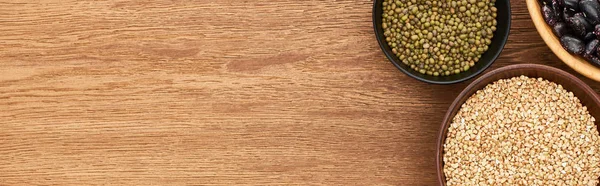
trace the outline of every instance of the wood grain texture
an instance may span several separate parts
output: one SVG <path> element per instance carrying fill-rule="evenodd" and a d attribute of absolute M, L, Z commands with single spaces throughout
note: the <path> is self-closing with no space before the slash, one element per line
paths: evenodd
<path fill-rule="evenodd" d="M 255 0 L 247 1 L 221 0 L 217 1 L 199 0 L 0 0 L 0 185 L 378 185 L 436 185 L 435 148 L 437 132 L 447 108 L 468 82 L 447 86 L 426 84 L 404 75 L 390 63 L 379 49 L 372 30 L 371 15 L 372 1 L 342 0 L 335 1 Z M 517 63 L 535 63 L 551 65 L 574 73 L 549 50 L 537 33 L 529 17 L 524 1 L 513 1 L 511 36 L 502 55 L 490 69 Z M 598 91 L 600 84 L 577 75 Z"/>

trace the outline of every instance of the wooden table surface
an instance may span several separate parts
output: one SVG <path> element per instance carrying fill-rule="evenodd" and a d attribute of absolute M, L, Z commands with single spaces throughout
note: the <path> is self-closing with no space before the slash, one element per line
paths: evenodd
<path fill-rule="evenodd" d="M 401 73 L 383 55 L 373 34 L 371 14 L 372 1 L 344 0 L 332 1 L 310 0 L 218 0 L 76 0 L 0 0 L 0 185 L 314 185 L 437 185 L 434 157 L 436 137 L 442 117 L 453 100 L 469 82 L 445 86 L 422 83 Z M 512 1 L 513 21 L 509 40 L 501 56 L 490 69 L 518 63 L 540 63 L 562 68 L 574 73 L 555 56 L 542 41 L 529 18 L 524 1 Z M 598 92 L 600 84 L 580 76 Z"/>

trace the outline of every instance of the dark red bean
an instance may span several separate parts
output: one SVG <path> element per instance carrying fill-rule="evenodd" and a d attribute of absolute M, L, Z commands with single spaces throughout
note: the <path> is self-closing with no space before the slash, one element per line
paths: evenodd
<path fill-rule="evenodd" d="M 592 31 L 593 28 L 591 24 L 584 18 L 583 14 L 578 13 L 566 20 L 568 25 L 572 29 L 573 33 L 577 35 L 577 36 L 584 37 L 588 31 Z"/>
<path fill-rule="evenodd" d="M 566 23 L 562 22 L 557 22 L 553 28 L 553 31 L 558 38 L 559 36 L 559 38 L 567 34 L 570 34 L 570 29 L 567 25 Z"/>
<path fill-rule="evenodd" d="M 558 2 L 560 0 L 552 0 L 551 5 L 552 8 L 558 21 L 563 21 L 563 15 L 562 15 L 563 13 L 562 8 L 563 10 L 563 6 Z"/>
<path fill-rule="evenodd" d="M 575 12 L 579 11 L 579 9 L 578 4 L 579 0 L 564 0 L 564 4 L 565 8 L 570 9 Z"/>
<path fill-rule="evenodd" d="M 593 55 L 597 52 L 598 44 L 600 44 L 600 41 L 596 39 L 593 39 L 586 44 L 584 52 L 584 55 Z"/>
<path fill-rule="evenodd" d="M 584 37 L 584 41 L 586 42 L 590 41 L 597 38 L 596 37 L 593 33 L 594 32 L 588 32 Z"/>
<path fill-rule="evenodd" d="M 582 12 L 584 13 L 585 17 L 591 24 L 595 25 L 600 23 L 600 2 L 599 4 L 597 0 L 581 0 L 579 3 L 579 7 Z"/>
<path fill-rule="evenodd" d="M 565 8 L 563 10 L 562 17 L 563 15 L 563 20 L 565 20 L 565 21 L 569 18 L 574 16 L 575 12 L 569 9 Z"/>
<path fill-rule="evenodd" d="M 560 38 L 561 45 L 562 45 L 564 49 L 573 54 L 577 54 L 579 55 L 583 54 L 584 50 L 584 42 L 579 39 L 570 35 L 566 35 Z"/>
<path fill-rule="evenodd" d="M 558 20 L 554 11 L 550 5 L 548 4 L 544 5 L 543 4 L 542 10 L 542 14 L 544 19 L 548 25 L 553 26 L 555 25 Z"/>
<path fill-rule="evenodd" d="M 595 48 L 597 49 L 596 54 L 596 55 L 600 54 L 600 47 Z"/>
<path fill-rule="evenodd" d="M 598 25 L 596 25 L 593 32 L 599 40 L 600 38 L 600 24 Z"/>
<path fill-rule="evenodd" d="M 584 58 L 586 59 L 586 60 L 591 63 L 597 66 L 600 66 L 600 58 L 599 58 L 596 56 L 589 56 Z"/>

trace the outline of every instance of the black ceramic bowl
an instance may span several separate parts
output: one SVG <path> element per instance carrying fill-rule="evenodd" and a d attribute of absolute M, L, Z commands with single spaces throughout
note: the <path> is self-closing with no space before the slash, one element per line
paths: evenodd
<path fill-rule="evenodd" d="M 497 29 L 494 33 L 494 36 L 487 52 L 485 52 L 477 63 L 467 71 L 455 75 L 445 76 L 440 76 L 436 77 L 422 74 L 410 68 L 410 66 L 404 64 L 393 54 L 391 48 L 385 40 L 384 32 L 381 25 L 382 21 L 383 3 L 384 0 L 375 0 L 373 8 L 373 21 L 375 34 L 381 48 L 389 60 L 399 69 L 408 75 L 422 81 L 435 84 L 451 84 L 464 81 L 474 77 L 481 73 L 486 69 L 494 62 L 501 52 L 504 46 L 507 41 L 510 30 L 511 20 L 510 0 L 496 0 L 497 14 Z"/>

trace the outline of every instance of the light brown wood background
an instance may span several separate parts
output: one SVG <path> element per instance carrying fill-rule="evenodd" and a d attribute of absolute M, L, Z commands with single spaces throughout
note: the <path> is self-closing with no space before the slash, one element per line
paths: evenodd
<path fill-rule="evenodd" d="M 434 146 L 442 116 L 454 98 L 468 83 L 445 86 L 422 83 L 401 73 L 383 56 L 374 37 L 371 19 L 372 1 L 346 0 L 329 1 L 317 0 L 84 0 L 0 0 L 0 185 L 314 185 L 436 185 Z M 512 1 L 513 17 L 511 35 L 503 54 L 490 69 L 517 63 L 542 63 L 562 68 L 574 73 L 553 55 L 537 34 L 526 10 L 525 1 Z M 582 77 L 598 91 L 600 85 Z"/>

